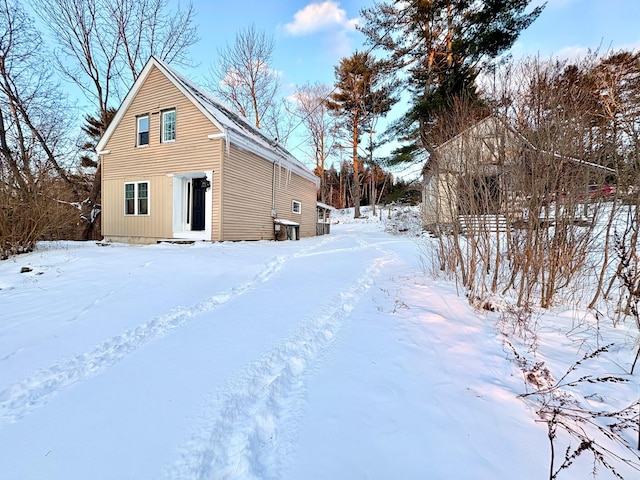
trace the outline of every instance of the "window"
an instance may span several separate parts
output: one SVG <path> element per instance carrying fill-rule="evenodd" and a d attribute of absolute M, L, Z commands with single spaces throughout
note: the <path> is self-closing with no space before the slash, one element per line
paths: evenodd
<path fill-rule="evenodd" d="M 149 215 L 149 186 L 148 182 L 136 182 L 134 183 L 125 183 L 125 215 Z"/>
<path fill-rule="evenodd" d="M 301 214 L 301 202 L 294 200 L 292 202 L 292 212 L 297 214 Z"/>
<path fill-rule="evenodd" d="M 162 111 L 161 132 L 161 142 L 171 142 L 175 141 L 176 135 L 176 113 L 175 109 L 171 109 L 173 110 Z"/>
<path fill-rule="evenodd" d="M 149 145 L 149 115 L 144 115 L 137 117 L 137 146 Z"/>
<path fill-rule="evenodd" d="M 326 210 L 322 208 L 318 208 L 318 223 L 329 223 L 329 217 L 330 213 L 329 210 Z"/>

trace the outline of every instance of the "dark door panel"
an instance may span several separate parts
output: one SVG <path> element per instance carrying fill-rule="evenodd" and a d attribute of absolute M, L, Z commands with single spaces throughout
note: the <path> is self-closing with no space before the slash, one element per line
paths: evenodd
<path fill-rule="evenodd" d="M 203 186 L 203 182 L 206 181 L 206 177 L 201 179 L 193 179 L 192 215 L 191 228 L 192 231 L 200 231 L 205 230 L 205 220 L 206 216 L 205 207 L 206 187 Z"/>

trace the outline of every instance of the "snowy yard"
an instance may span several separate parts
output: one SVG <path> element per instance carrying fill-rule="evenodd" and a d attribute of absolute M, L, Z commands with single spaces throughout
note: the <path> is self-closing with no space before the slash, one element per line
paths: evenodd
<path fill-rule="evenodd" d="M 298 241 L 136 246 L 77 243 L 43 244 L 33 253 L 0 262 L 0 480 L 147 479 L 487 479 L 548 479 L 549 449 L 546 424 L 539 422 L 532 400 L 517 397 L 530 390 L 504 341 L 498 313 L 474 311 L 451 283 L 429 277 L 419 257 L 429 239 L 386 233 L 383 224 L 371 218 L 354 222 L 343 216 L 330 235 Z M 599 335 L 593 335 L 593 318 L 575 311 L 553 311 L 538 318 L 537 352 L 518 352 L 550 367 L 556 378 L 589 351 L 613 341 L 615 345 L 588 365 L 586 373 L 623 375 L 630 363 L 636 334 L 634 325 L 602 326 Z M 597 384 L 595 394 L 582 393 L 589 401 L 622 407 L 638 399 L 638 374 L 626 383 Z M 586 454 L 557 478 L 588 479 L 593 465 Z M 639 473 L 623 463 L 618 470 L 628 479 L 639 478 Z M 614 478 L 605 469 L 598 478 Z"/>

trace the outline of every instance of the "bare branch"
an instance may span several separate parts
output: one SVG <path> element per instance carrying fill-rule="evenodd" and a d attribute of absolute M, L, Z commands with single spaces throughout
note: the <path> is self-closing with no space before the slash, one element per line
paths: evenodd
<path fill-rule="evenodd" d="M 277 97 L 280 89 L 279 76 L 271 67 L 272 58 L 275 45 L 273 38 L 258 30 L 254 24 L 237 33 L 234 43 L 219 51 L 219 63 L 209 69 L 208 87 L 217 95 L 239 113 L 252 121 L 257 128 L 261 128 L 270 111 L 276 109 Z"/>

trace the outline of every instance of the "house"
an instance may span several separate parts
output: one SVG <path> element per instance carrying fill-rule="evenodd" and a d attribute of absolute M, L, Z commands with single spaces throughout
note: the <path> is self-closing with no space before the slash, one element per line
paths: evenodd
<path fill-rule="evenodd" d="M 500 185 L 508 169 L 513 167 L 521 155 L 518 150 L 522 145 L 514 140 L 512 132 L 504 127 L 500 120 L 490 116 L 471 126 L 437 147 L 434 154 L 426 160 L 422 173 L 423 177 L 422 188 L 422 209 L 423 225 L 427 228 L 434 225 L 451 225 L 457 222 L 458 216 L 463 213 L 467 206 L 460 196 L 465 189 L 460 188 L 464 178 L 474 177 L 472 181 L 477 184 L 477 190 L 485 192 L 488 202 L 483 202 L 486 210 L 491 209 L 490 205 L 499 203 Z"/>
<path fill-rule="evenodd" d="M 316 197 L 319 179 L 276 141 L 268 138 L 251 124 L 212 96 L 158 59 L 152 57 L 141 72 L 97 146 L 102 172 L 102 231 L 105 241 L 137 243 L 152 243 L 164 240 L 204 240 L 208 241 L 253 240 L 284 238 L 296 239 L 315 235 L 317 222 Z"/>
<path fill-rule="evenodd" d="M 553 199 L 556 192 L 584 190 L 590 183 L 605 184 L 615 173 L 613 169 L 560 154 L 547 152 L 535 147 L 522 135 L 508 125 L 506 121 L 494 116 L 488 116 L 436 147 L 435 152 L 425 162 L 422 172 L 422 207 L 423 227 L 428 230 L 437 230 L 443 226 L 459 225 L 462 220 L 469 221 L 471 217 L 486 219 L 492 222 L 521 221 L 533 207 L 538 209 L 547 201 Z"/>

